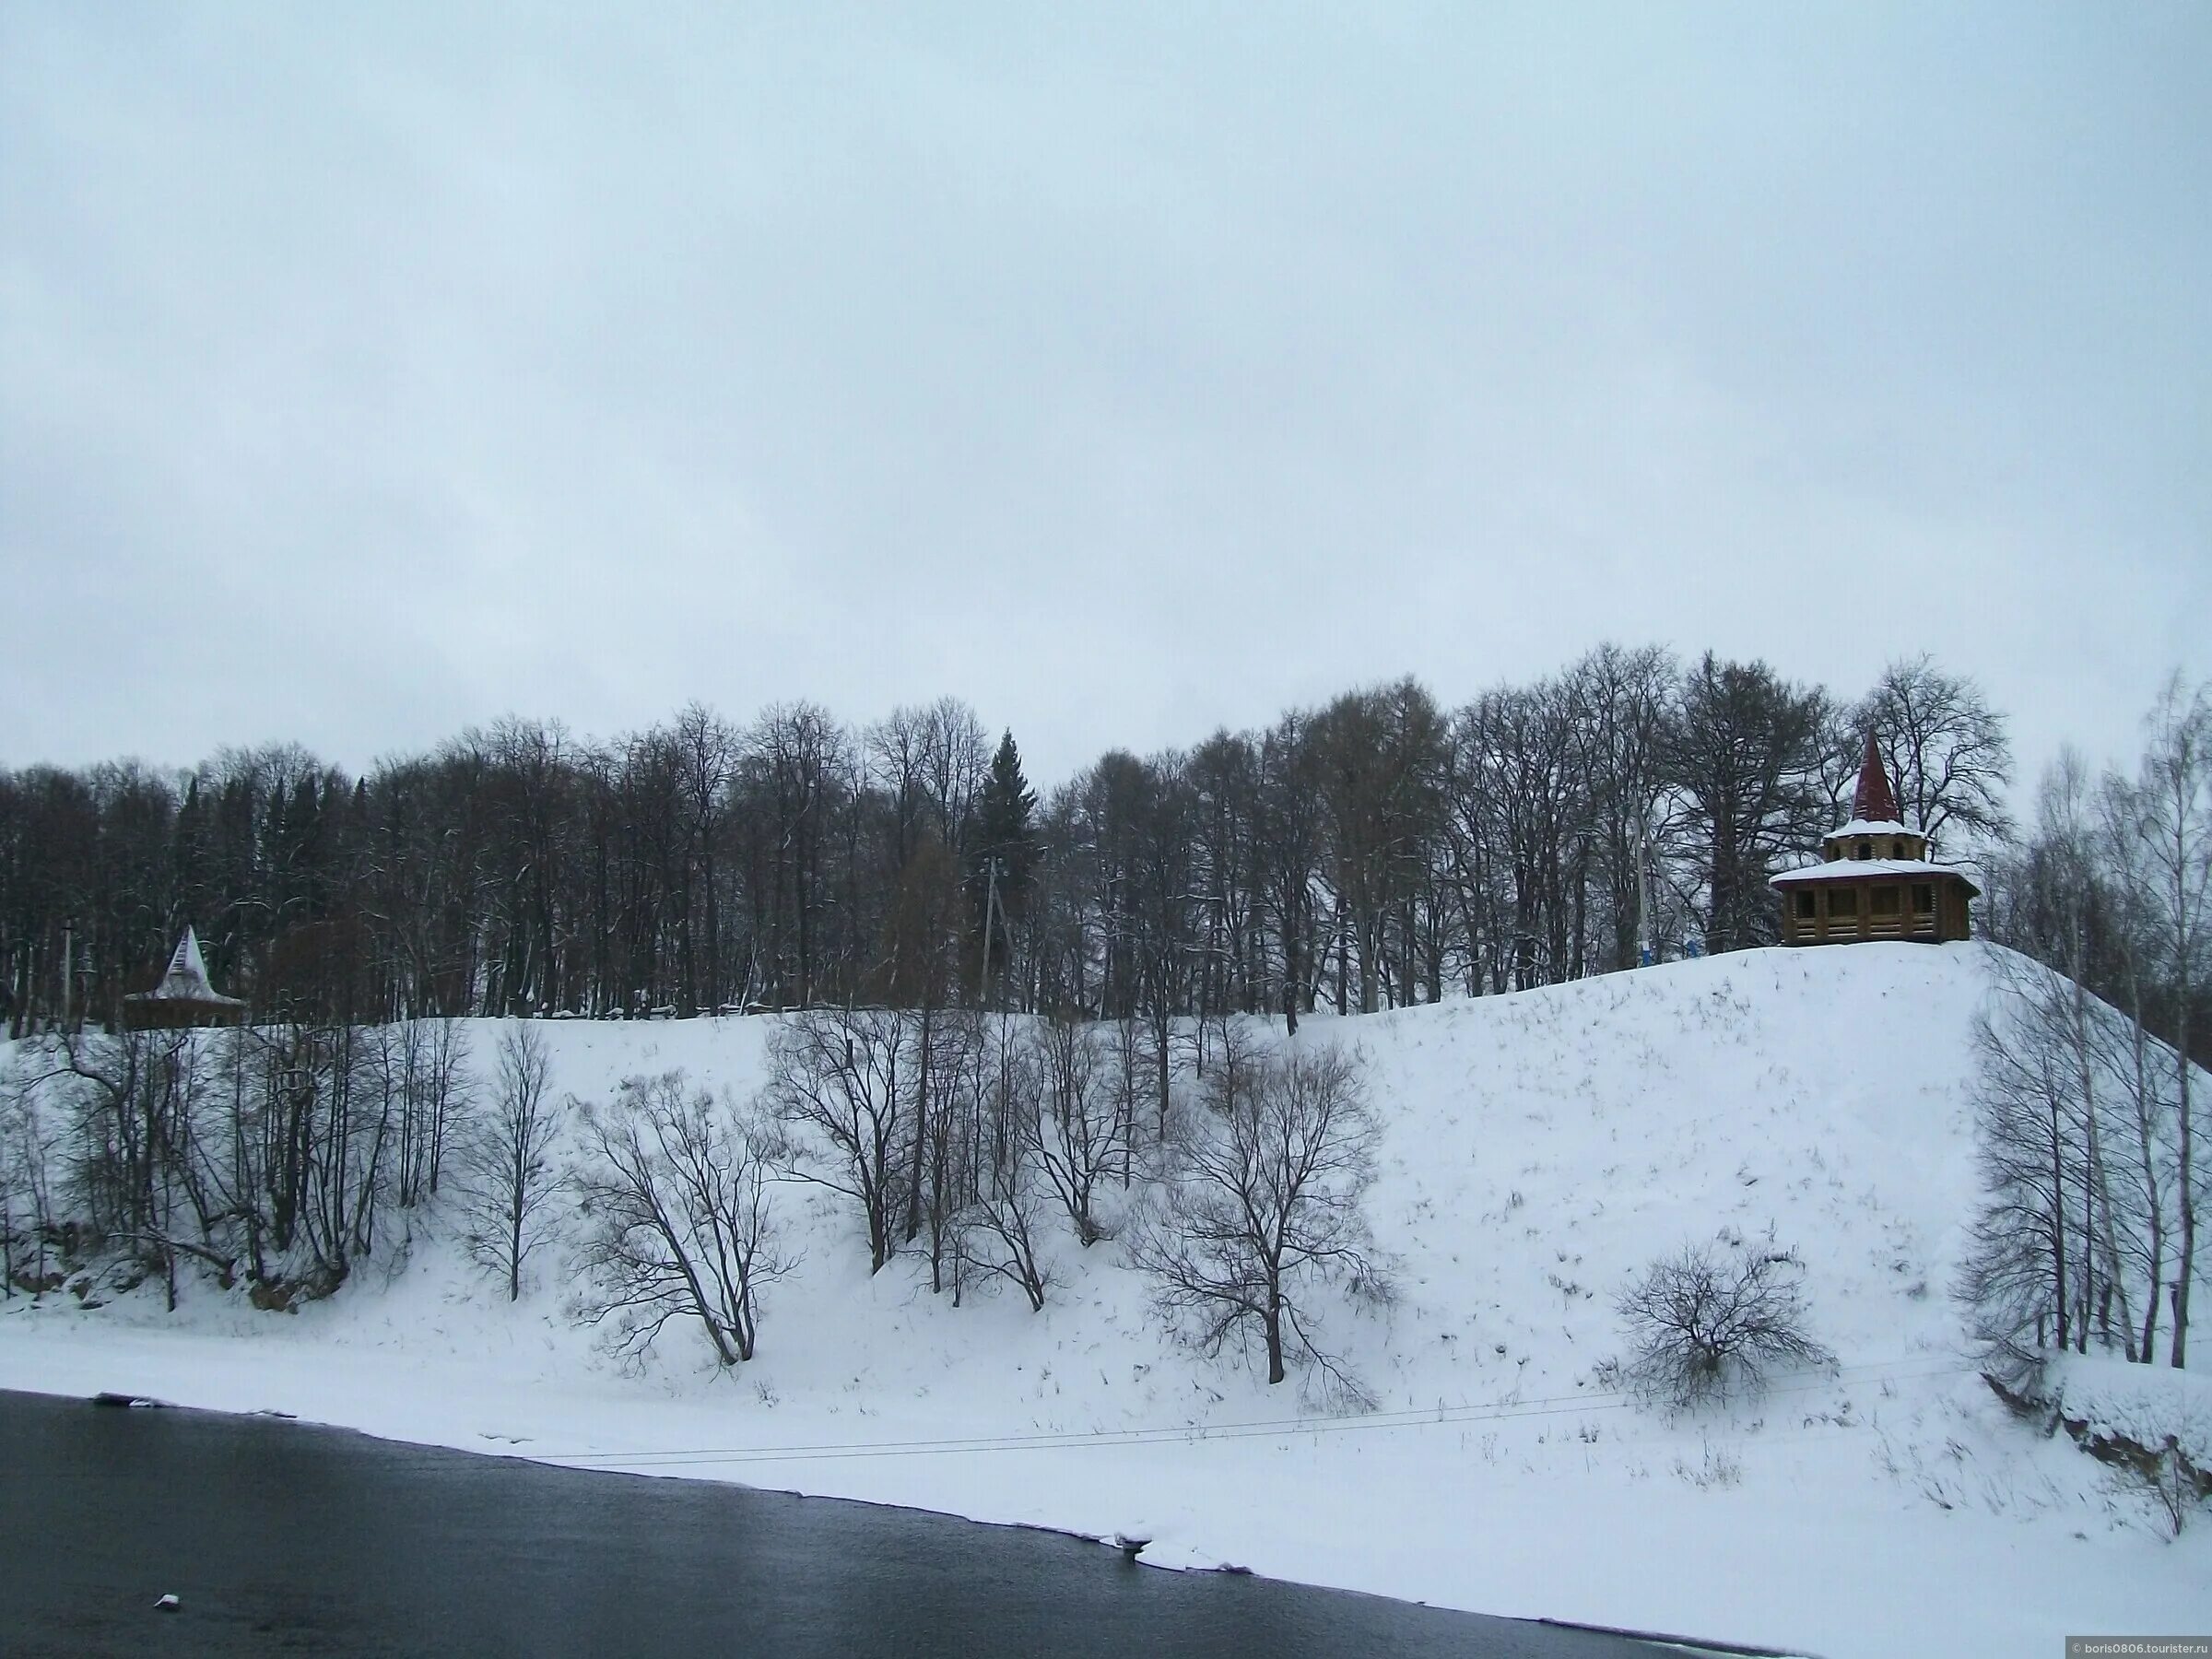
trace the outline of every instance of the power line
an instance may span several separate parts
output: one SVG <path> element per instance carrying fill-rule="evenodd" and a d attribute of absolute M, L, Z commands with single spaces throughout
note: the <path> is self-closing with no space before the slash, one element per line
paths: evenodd
<path fill-rule="evenodd" d="M 1637 1401 L 1631 1392 L 1616 1390 L 1524 1400 L 1504 1399 L 1451 1406 L 1414 1408 L 1349 1417 L 1300 1417 L 1210 1424 L 870 1441 L 816 1442 L 783 1445 L 607 1452 L 512 1453 L 562 1466 L 634 1469 L 779 1462 L 820 1462 L 875 1457 L 945 1455 L 994 1452 L 1073 1450 L 1380 1431 L 1630 1409 Z M 1774 1384 L 1764 1392 L 1767 1396 L 1808 1393 L 1841 1385 L 1926 1381 L 1971 1373 L 1972 1366 L 1897 1359 Z"/>

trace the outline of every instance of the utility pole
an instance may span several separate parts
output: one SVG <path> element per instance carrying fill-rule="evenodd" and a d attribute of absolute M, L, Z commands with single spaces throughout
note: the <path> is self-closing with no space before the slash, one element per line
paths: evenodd
<path fill-rule="evenodd" d="M 1651 933 L 1650 884 L 1651 845 L 1647 820 L 1640 816 L 1637 877 L 1638 881 L 1638 925 L 1640 966 L 1652 966 L 1656 959 Z"/>
<path fill-rule="evenodd" d="M 998 860 L 995 854 L 987 861 L 988 877 L 986 915 L 982 963 L 979 973 L 978 1007 L 984 1006 L 990 978 L 990 958 L 994 939 L 994 922 L 996 911 L 996 888 Z"/>
<path fill-rule="evenodd" d="M 63 941 L 60 1014 L 60 1029 L 66 1034 L 70 1030 L 72 1007 L 73 950 L 74 920 L 73 916 L 65 918 L 63 928 Z"/>

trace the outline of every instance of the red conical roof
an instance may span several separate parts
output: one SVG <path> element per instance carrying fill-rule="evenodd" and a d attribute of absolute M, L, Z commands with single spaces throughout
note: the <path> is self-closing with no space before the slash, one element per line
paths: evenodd
<path fill-rule="evenodd" d="M 1853 799 L 1853 817 L 1855 821 L 1865 823 L 1884 823 L 1900 821 L 1899 807 L 1881 759 L 1873 732 L 1869 731 L 1861 771 Z"/>

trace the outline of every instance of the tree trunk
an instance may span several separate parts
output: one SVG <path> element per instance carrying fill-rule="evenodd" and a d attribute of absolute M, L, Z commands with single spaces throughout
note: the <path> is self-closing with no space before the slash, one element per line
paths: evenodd
<path fill-rule="evenodd" d="M 2196 923 L 2190 914 L 2185 886 L 2177 893 L 2175 954 L 2177 962 L 2175 1048 L 2178 1082 L 2179 1128 L 2177 1163 L 2180 1232 L 2173 1297 L 2173 1331 L 2170 1362 L 2175 1370 L 2185 1367 L 2191 1288 L 2195 1270 L 2195 1228 L 2192 1030 L 2194 991 L 2191 947 Z M 2182 834 L 2176 833 L 2176 865 L 2183 865 L 2187 853 Z"/>
<path fill-rule="evenodd" d="M 1270 1287 L 1268 1303 L 1264 1318 L 1268 1362 L 1268 1382 L 1270 1385 L 1280 1384 L 1287 1377 L 1282 1335 L 1282 1309 L 1279 1289 Z"/>
<path fill-rule="evenodd" d="M 904 1240 L 911 1244 L 917 1235 L 921 1225 L 922 1183 L 929 1122 L 929 1099 L 934 1010 L 926 1006 L 921 1011 L 913 1154 L 911 1167 L 907 1209 L 904 1224 Z"/>

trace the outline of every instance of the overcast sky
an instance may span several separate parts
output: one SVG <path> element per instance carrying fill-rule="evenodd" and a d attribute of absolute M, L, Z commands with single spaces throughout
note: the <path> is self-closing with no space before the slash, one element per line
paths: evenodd
<path fill-rule="evenodd" d="M 1448 703 L 1559 667 L 1604 638 L 1722 651 L 1855 696 L 1890 657 L 1930 651 L 2006 708 L 2030 769 L 2069 737 L 2098 757 L 2134 753 L 2137 720 L 2168 670 L 2212 671 L 2212 5 L 1665 7 L 884 6 L 91 6 L 0 4 L 0 765 L 132 755 L 189 764 L 222 744 L 294 738 L 353 770 L 513 711 L 606 737 L 700 700 L 744 719 L 770 700 L 811 698 L 853 723 L 948 692 L 1021 739 L 1033 780 L 1055 781 L 1112 745 L 1148 751 L 1410 671 Z"/>

